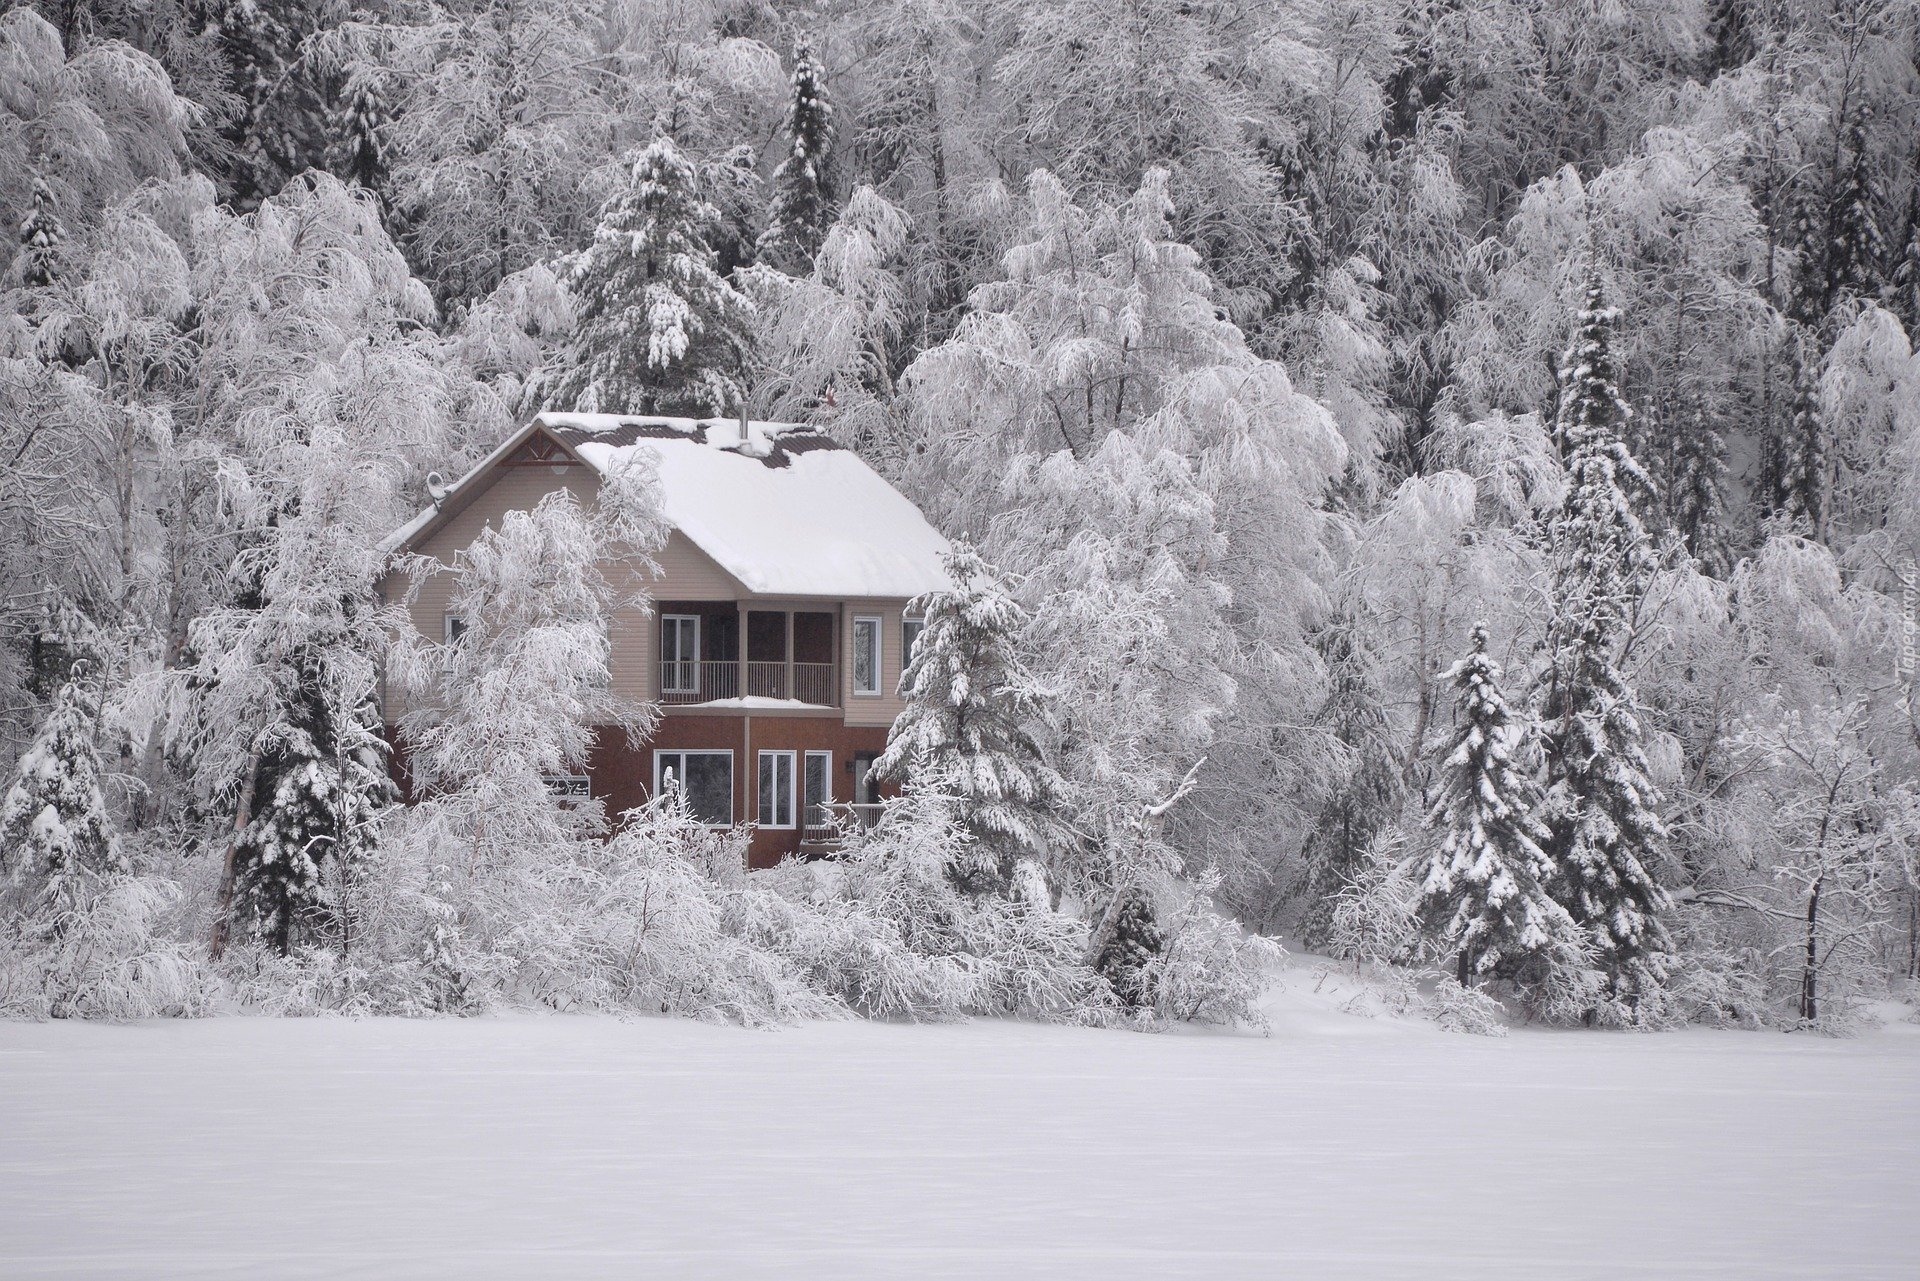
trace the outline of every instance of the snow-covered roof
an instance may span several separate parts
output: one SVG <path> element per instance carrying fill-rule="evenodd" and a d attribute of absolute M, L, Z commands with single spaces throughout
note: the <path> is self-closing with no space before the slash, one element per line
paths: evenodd
<path fill-rule="evenodd" d="M 697 419 L 545 412 L 454 486 L 464 488 L 534 430 L 542 429 L 603 476 L 633 451 L 648 450 L 656 460 L 669 522 L 750 591 L 758 595 L 845 598 L 906 598 L 950 586 L 942 561 L 949 545 L 916 507 L 857 456 L 820 430 L 800 425 L 760 422 L 741 423 L 734 419 Z M 432 523 L 431 510 L 385 540 L 390 547 L 406 546 Z"/>

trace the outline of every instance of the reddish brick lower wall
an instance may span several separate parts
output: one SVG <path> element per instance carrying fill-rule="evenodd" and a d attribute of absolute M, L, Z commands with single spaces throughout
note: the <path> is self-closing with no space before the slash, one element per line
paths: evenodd
<path fill-rule="evenodd" d="M 755 818 L 757 753 L 761 750 L 795 751 L 798 770 L 806 750 L 832 752 L 832 799 L 839 804 L 853 802 L 853 761 L 856 753 L 881 753 L 889 731 L 883 727 L 847 726 L 838 718 L 819 716 L 716 716 L 664 715 L 650 740 L 633 744 L 618 729 L 603 729 L 588 761 L 593 796 L 601 801 L 609 820 L 617 823 L 621 814 L 644 803 L 652 794 L 655 750 L 731 750 L 734 755 L 734 811 L 737 821 L 746 822 Z M 770 867 L 799 850 L 801 832 L 797 829 L 756 829 L 749 841 L 750 866 Z M 390 725 L 387 736 L 394 745 L 391 769 L 407 803 L 414 801 L 405 744 Z"/>

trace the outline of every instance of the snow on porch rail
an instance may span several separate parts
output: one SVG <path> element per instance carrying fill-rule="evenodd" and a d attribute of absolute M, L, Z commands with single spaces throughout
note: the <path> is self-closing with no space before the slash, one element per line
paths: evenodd
<path fill-rule="evenodd" d="M 749 697 L 785 700 L 816 706 L 839 706 L 837 669 L 835 664 L 774 661 L 751 661 L 745 664 L 745 689 L 742 685 L 741 662 L 730 660 L 708 661 L 681 661 L 663 660 L 660 664 L 660 701 L 667 705 L 693 705 Z"/>

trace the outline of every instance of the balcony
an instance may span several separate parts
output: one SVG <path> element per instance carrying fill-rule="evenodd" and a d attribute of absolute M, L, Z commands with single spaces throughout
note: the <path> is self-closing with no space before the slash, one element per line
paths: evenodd
<path fill-rule="evenodd" d="M 817 804 L 806 807 L 805 820 L 800 833 L 800 848 L 803 854 L 830 855 L 842 851 L 875 828 L 884 812 L 884 805 L 877 803 L 843 803 Z"/>
<path fill-rule="evenodd" d="M 660 665 L 660 702 L 666 706 L 688 706 L 747 697 L 796 702 L 814 706 L 831 707 L 840 705 L 836 664 L 774 661 L 720 661 L 663 661 Z M 743 689 L 742 666 L 746 669 Z"/>

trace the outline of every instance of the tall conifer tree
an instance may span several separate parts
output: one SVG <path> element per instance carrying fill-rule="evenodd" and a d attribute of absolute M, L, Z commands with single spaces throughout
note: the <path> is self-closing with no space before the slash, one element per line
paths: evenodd
<path fill-rule="evenodd" d="M 1559 427 L 1570 452 L 1571 487 L 1551 531 L 1552 603 L 1541 704 L 1547 739 L 1549 852 L 1554 862 L 1553 896 L 1587 932 L 1613 999 L 1630 1009 L 1663 986 L 1672 944 L 1658 916 L 1669 900 L 1651 871 L 1667 835 L 1657 812 L 1661 796 L 1648 774 L 1635 694 L 1619 665 L 1631 641 L 1634 616 L 1654 566 L 1653 553 L 1628 491 L 1646 488 L 1645 476 L 1621 441 L 1630 413 L 1617 387 L 1610 337 L 1617 317 L 1596 278 L 1588 284 L 1574 344 L 1563 366 Z"/>
<path fill-rule="evenodd" d="M 1826 264 L 1829 308 L 1850 298 L 1876 298 L 1884 275 L 1885 243 L 1878 210 L 1879 198 L 1870 131 L 1873 108 L 1863 105 L 1850 112 L 1844 144 L 1844 162 L 1832 192 L 1828 222 L 1829 247 Z"/>
<path fill-rule="evenodd" d="M 715 415 L 731 412 L 742 396 L 741 372 L 751 340 L 752 304 L 717 268 L 713 241 L 720 230 L 717 211 L 703 196 L 697 170 L 667 138 L 659 138 L 638 155 L 626 189 L 607 203 L 592 244 L 577 260 L 571 276 L 582 314 L 569 361 L 556 383 L 553 402 L 562 409 L 618 413 Z"/>
<path fill-rule="evenodd" d="M 1487 628 L 1475 626 L 1471 651 L 1443 677 L 1456 688 L 1459 727 L 1442 763 L 1443 789 L 1428 822 L 1444 836 L 1428 865 L 1417 910 L 1426 936 L 1457 954 L 1457 974 L 1462 985 L 1478 978 L 1538 978 L 1538 967 L 1579 954 L 1578 931 L 1568 914 L 1546 891 L 1555 870 L 1546 849 L 1553 836 L 1538 815 L 1545 797 L 1524 759 L 1530 727 L 1508 704 L 1499 686 L 1500 670 L 1489 654 Z"/>
<path fill-rule="evenodd" d="M 58 256 L 65 237 L 65 230 L 56 213 L 51 189 L 41 176 L 35 174 L 32 185 L 31 205 L 19 228 L 19 251 L 17 267 L 21 283 L 30 288 L 51 285 L 58 277 Z"/>
<path fill-rule="evenodd" d="M 1903 226 L 1904 232 L 1894 257 L 1889 280 L 1890 308 L 1901 321 L 1910 338 L 1920 341 L 1920 158 L 1916 158 L 1916 179 L 1906 207 Z"/>
<path fill-rule="evenodd" d="M 1678 435 L 1669 498 L 1675 528 L 1702 569 L 1711 575 L 1722 576 L 1732 567 L 1725 522 L 1727 483 L 1727 448 L 1713 415 L 1696 403 L 1686 414 Z"/>
<path fill-rule="evenodd" d="M 384 196 L 388 169 L 387 150 L 384 134 L 389 118 L 389 110 L 377 72 L 367 67 L 356 67 L 350 75 L 340 103 L 333 113 L 332 168 L 341 178 Z"/>
<path fill-rule="evenodd" d="M 304 938 L 337 934 L 342 925 L 339 900 L 324 881 L 324 869 L 331 868 L 337 880 L 351 877 L 377 850 L 377 814 L 399 798 L 386 766 L 386 748 L 370 696 L 344 708 L 335 705 L 319 663 L 301 663 L 282 724 L 276 726 L 260 762 L 254 810 L 236 848 L 236 895 L 258 935 L 284 954 Z"/>
<path fill-rule="evenodd" d="M 1825 540 L 1827 479 L 1830 453 L 1826 423 L 1819 406 L 1820 348 L 1819 338 L 1809 329 L 1797 326 L 1791 346 L 1793 381 L 1787 407 L 1787 419 L 1779 451 L 1779 489 L 1775 506 L 1810 536 Z"/>
<path fill-rule="evenodd" d="M 946 562 L 953 588 L 923 595 L 913 606 L 925 621 L 900 682 L 906 704 L 874 769 L 879 776 L 897 779 L 924 778 L 953 792 L 962 822 L 974 838 L 976 857 L 971 865 L 952 869 L 957 882 L 973 891 L 1007 888 L 1020 858 L 1049 864 L 1060 829 L 1053 811 L 1062 783 L 1043 757 L 1035 733 L 1040 714 L 1014 648 L 1027 616 L 986 563 L 972 548 L 960 544 Z"/>
<path fill-rule="evenodd" d="M 827 167 L 834 139 L 833 112 L 822 69 L 804 40 L 797 48 L 791 81 L 792 93 L 783 128 L 790 142 L 789 152 L 774 172 L 767 224 L 758 242 L 758 258 L 792 275 L 807 275 L 835 214 L 827 186 Z"/>
<path fill-rule="evenodd" d="M 101 766 L 95 739 L 98 719 L 98 698 L 83 676 L 76 674 L 60 687 L 39 732 L 15 766 L 10 786 L 0 801 L 0 886 L 10 880 L 37 883 L 40 899 L 58 905 L 72 902 L 82 879 L 89 875 L 124 870 L 126 865 L 108 817 L 100 783 Z"/>

